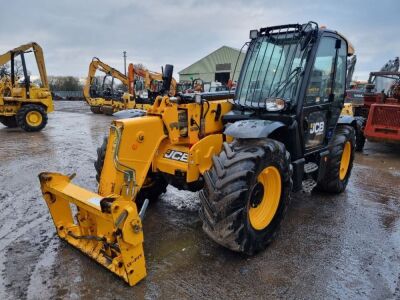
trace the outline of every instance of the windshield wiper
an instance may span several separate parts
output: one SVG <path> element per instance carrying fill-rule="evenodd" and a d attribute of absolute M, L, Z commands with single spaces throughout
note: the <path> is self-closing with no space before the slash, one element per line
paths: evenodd
<path fill-rule="evenodd" d="M 296 67 L 288 76 L 286 80 L 282 81 L 279 85 L 270 95 L 274 95 L 278 96 L 280 92 L 288 86 L 292 81 L 295 78 L 301 73 L 302 69 L 301 67 Z"/>

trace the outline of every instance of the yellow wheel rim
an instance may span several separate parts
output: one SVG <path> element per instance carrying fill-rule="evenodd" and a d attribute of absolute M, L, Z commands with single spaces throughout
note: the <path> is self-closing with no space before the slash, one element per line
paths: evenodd
<path fill-rule="evenodd" d="M 351 152 L 351 143 L 348 141 L 347 141 L 344 146 L 344 147 L 340 164 L 340 169 L 339 176 L 340 180 L 342 180 L 346 177 L 348 170 L 350 162 Z"/>
<path fill-rule="evenodd" d="M 42 122 L 43 118 L 40 112 L 36 111 L 31 111 L 26 114 L 26 120 L 29 126 L 35 127 L 39 126 Z"/>
<path fill-rule="evenodd" d="M 250 206 L 248 212 L 249 219 L 252 227 L 257 230 L 262 230 L 268 226 L 274 217 L 278 208 L 281 196 L 281 176 L 278 169 L 275 167 L 271 166 L 264 169 L 259 175 L 257 179 L 258 183 L 253 189 L 250 201 Z"/>

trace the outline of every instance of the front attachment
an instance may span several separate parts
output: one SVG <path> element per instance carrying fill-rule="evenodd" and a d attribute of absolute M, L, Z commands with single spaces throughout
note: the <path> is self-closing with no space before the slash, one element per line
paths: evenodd
<path fill-rule="evenodd" d="M 124 196 L 111 195 L 110 197 L 103 197 L 98 194 L 91 192 L 71 183 L 72 176 L 69 177 L 58 173 L 50 173 L 46 172 L 39 175 L 43 196 L 47 204 L 60 238 L 77 248 L 126 281 L 129 285 L 133 286 L 146 276 L 145 260 L 143 249 L 143 236 L 142 223 L 135 202 Z M 77 211 L 74 219 L 71 206 L 75 213 L 75 206 Z"/>

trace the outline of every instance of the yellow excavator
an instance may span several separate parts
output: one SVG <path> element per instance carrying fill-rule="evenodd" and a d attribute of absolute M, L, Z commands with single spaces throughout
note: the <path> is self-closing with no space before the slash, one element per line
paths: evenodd
<path fill-rule="evenodd" d="M 200 190 L 200 216 L 205 234 L 217 243 L 233 251 L 251 255 L 264 250 L 276 236 L 290 203 L 291 193 L 302 191 L 310 192 L 315 188 L 322 192 L 341 193 L 346 189 L 351 173 L 354 157 L 356 120 L 339 115 L 344 102 L 347 57 L 353 55 L 354 49 L 345 37 L 336 31 L 320 27 L 314 21 L 304 24 L 290 24 L 251 30 L 249 44 L 234 95 L 227 91 L 221 92 L 168 95 L 174 67 L 168 65 L 164 68 L 162 93 L 143 116 L 114 120 L 102 147 L 98 150 L 97 169 L 99 181 L 98 192 L 89 191 L 71 182 L 75 175 L 45 172 L 39 175 L 42 192 L 60 238 L 66 241 L 133 286 L 146 276 L 143 225 L 146 210 L 150 202 L 156 201 L 170 183 L 179 189 Z"/>
<path fill-rule="evenodd" d="M 19 127 L 28 132 L 39 131 L 45 127 L 48 119 L 47 114 L 54 110 L 52 96 L 49 87 L 46 71 L 43 52 L 42 48 L 37 43 L 33 42 L 18 47 L 0 55 L 0 65 L 11 64 L 10 74 L 0 78 L 0 122 L 4 125 L 10 128 Z M 40 77 L 40 85 L 32 84 L 29 73 L 27 69 L 25 55 L 30 52 L 34 53 Z M 19 56 L 22 66 L 23 78 L 21 82 L 15 73 L 16 60 Z"/>
<path fill-rule="evenodd" d="M 156 97 L 159 96 L 162 90 L 163 81 L 163 77 L 162 73 L 153 72 L 143 68 L 139 68 L 130 63 L 128 69 L 129 93 L 133 94 L 136 101 L 137 108 L 148 109 L 153 103 Z M 177 84 L 176 79 L 172 78 L 169 90 L 168 95 L 175 96 L 177 89 Z"/>
<path fill-rule="evenodd" d="M 126 88 L 129 84 L 127 76 L 103 62 L 95 56 L 89 66 L 88 76 L 83 90 L 84 98 L 89 105 L 92 112 L 96 114 L 100 114 L 103 113 L 107 115 L 112 115 L 114 112 L 135 107 L 134 97 L 129 93 L 122 91 L 114 90 L 114 80 L 116 79 L 120 81 Z M 105 75 L 100 83 L 98 82 L 99 78 L 95 76 L 97 71 L 99 71 L 106 74 Z"/>
<path fill-rule="evenodd" d="M 117 111 L 129 109 L 147 109 L 153 102 L 155 98 L 159 93 L 160 87 L 162 83 L 162 74 L 154 72 L 141 68 L 135 68 L 131 62 L 128 68 L 128 77 L 117 70 L 106 64 L 95 56 L 89 66 L 89 71 L 85 86 L 83 91 L 85 99 L 90 106 L 92 112 L 98 114 L 103 113 L 107 115 L 111 115 Z M 128 92 L 114 90 L 114 79 L 120 80 Z M 99 78 L 95 76 L 97 71 L 105 73 L 101 83 L 97 82 Z M 174 95 L 176 88 L 176 80 L 171 81 L 171 94 Z"/>

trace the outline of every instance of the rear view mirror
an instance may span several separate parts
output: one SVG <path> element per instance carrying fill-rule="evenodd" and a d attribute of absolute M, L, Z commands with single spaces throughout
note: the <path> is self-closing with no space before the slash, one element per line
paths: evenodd
<path fill-rule="evenodd" d="M 311 40 L 313 36 L 314 31 L 312 30 L 308 30 L 304 32 L 304 36 L 301 42 L 301 51 L 303 51 L 309 43 Z"/>

